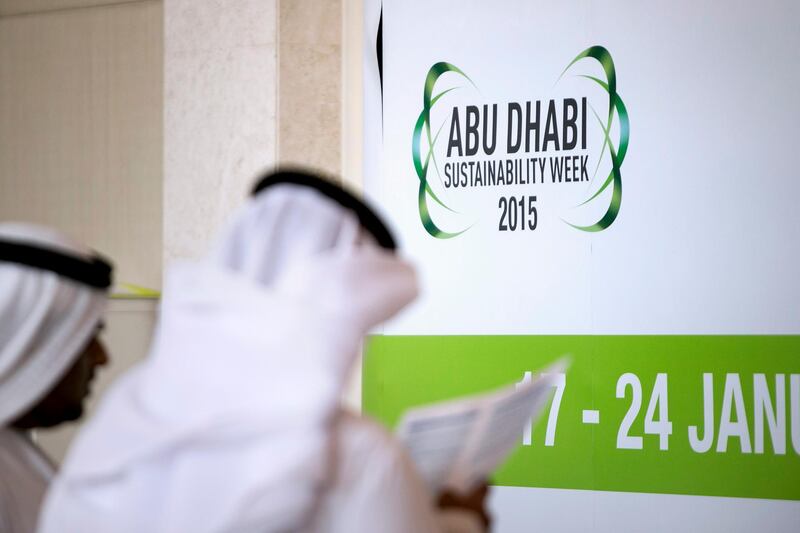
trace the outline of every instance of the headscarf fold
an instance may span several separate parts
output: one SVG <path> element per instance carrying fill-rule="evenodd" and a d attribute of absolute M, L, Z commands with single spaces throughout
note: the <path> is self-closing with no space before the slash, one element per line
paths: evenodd
<path fill-rule="evenodd" d="M 46 268 L 48 264 L 37 267 L 26 264 L 21 256 L 17 262 L 11 252 L 0 254 L 0 426 L 5 426 L 23 414 L 49 392 L 75 361 L 92 337 L 103 315 L 106 304 L 106 293 L 102 288 L 90 286 Z M 40 251 L 44 254 L 61 255 L 64 261 L 91 264 L 96 258 L 91 251 L 54 230 L 30 224 L 14 223 L 1 223 L 0 228 L 0 244 L 6 245 L 4 249 L 18 248 Z"/>
<path fill-rule="evenodd" d="M 282 183 L 259 193 L 236 214 L 207 258 L 171 267 L 164 288 L 160 322 L 149 358 L 121 379 L 105 398 L 98 413 L 80 435 L 47 499 L 40 531 L 261 532 L 303 530 L 327 477 L 331 429 L 346 377 L 356 357 L 361 340 L 368 330 L 396 313 L 416 296 L 416 280 L 412 267 L 377 245 L 352 212 L 311 187 Z"/>

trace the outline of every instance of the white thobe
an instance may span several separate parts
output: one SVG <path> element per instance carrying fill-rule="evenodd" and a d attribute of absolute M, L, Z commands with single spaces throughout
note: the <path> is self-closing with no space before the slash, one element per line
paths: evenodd
<path fill-rule="evenodd" d="M 8 428 L 0 428 L 0 533 L 33 533 L 35 529 L 41 503 L 54 472 L 53 466 L 36 446 L 21 432 Z"/>
<path fill-rule="evenodd" d="M 379 531 L 383 533 L 474 533 L 485 531 L 475 513 L 453 510 L 443 511 L 434 507 L 433 496 L 415 468 L 410 457 L 400 443 L 379 424 L 367 418 L 344 412 L 339 417 L 332 453 L 335 457 L 330 485 L 319 504 L 311 530 L 315 533 L 354 533 Z"/>
<path fill-rule="evenodd" d="M 199 261 L 172 265 L 165 284 L 159 324 L 150 356 L 114 384 L 92 420 L 82 429 L 48 494 L 39 527 L 40 533 L 142 533 L 276 533 L 316 531 L 445 533 L 429 493 L 396 443 L 387 433 L 361 421 L 339 422 L 339 399 L 364 335 L 396 314 L 417 296 L 417 280 L 412 266 L 364 236 L 357 216 L 317 191 L 294 185 L 280 185 L 256 197 L 237 214 L 214 253 Z M 344 450 L 339 458 L 330 456 L 338 448 Z"/>

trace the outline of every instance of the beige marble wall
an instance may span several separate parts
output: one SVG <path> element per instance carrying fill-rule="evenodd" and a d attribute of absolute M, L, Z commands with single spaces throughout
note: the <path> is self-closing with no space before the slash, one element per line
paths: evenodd
<path fill-rule="evenodd" d="M 341 67 L 342 71 L 341 120 L 341 132 L 340 151 L 342 158 L 342 173 L 343 185 L 357 192 L 363 191 L 363 26 L 363 0 L 342 0 L 343 7 L 342 28 L 342 50 Z M 343 397 L 344 405 L 354 411 L 361 411 L 362 375 L 362 360 L 360 356 L 350 376 Z"/>
<path fill-rule="evenodd" d="M 342 110 L 342 130 L 341 134 L 342 176 L 345 183 L 353 189 L 359 191 L 363 190 L 363 126 L 364 116 L 363 83 L 364 57 L 363 53 L 364 39 L 364 11 L 363 0 L 343 0 L 342 39 L 342 96 L 341 100 Z"/>
<path fill-rule="evenodd" d="M 302 164 L 336 175 L 341 174 L 342 80 L 342 0 L 279 0 L 279 72 L 278 159 L 283 164 Z"/>
<path fill-rule="evenodd" d="M 200 255 L 233 209 L 242 202 L 257 172 L 276 164 L 309 166 L 338 176 L 342 169 L 342 1 L 290 0 L 207 2 L 188 0 L 165 0 L 165 135 L 164 240 L 166 261 Z"/>
<path fill-rule="evenodd" d="M 161 279 L 162 89 L 162 21 L 160 1 L 141 1 L 115 5 L 0 17 L 0 219 L 25 220 L 56 226 L 112 257 L 117 265 L 117 279 L 144 286 L 159 287 Z"/>
<path fill-rule="evenodd" d="M 174 259 L 200 256 L 234 208 L 244 201 L 256 173 L 276 163 L 277 68 L 276 51 L 277 6 L 275 0 L 232 0 L 226 1 L 164 0 L 165 25 L 164 222 L 164 257 L 167 264 Z"/>

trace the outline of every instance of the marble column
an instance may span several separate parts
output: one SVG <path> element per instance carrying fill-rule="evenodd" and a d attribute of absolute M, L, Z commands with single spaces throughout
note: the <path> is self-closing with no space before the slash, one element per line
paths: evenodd
<path fill-rule="evenodd" d="M 338 177 L 342 169 L 342 0 L 232 0 L 224 1 L 164 0 L 165 31 L 164 170 L 164 258 L 167 263 L 173 259 L 198 257 L 234 208 L 241 203 L 258 171 L 278 164 L 307 166 Z"/>
<path fill-rule="evenodd" d="M 258 172 L 276 164 L 277 123 L 277 0 L 164 0 L 165 47 L 164 144 L 164 257 L 166 264 L 175 259 L 197 257 L 206 251 L 209 243 L 233 210 L 242 203 Z"/>
<path fill-rule="evenodd" d="M 278 60 L 279 65 L 278 126 L 278 158 L 282 164 L 302 164 L 336 176 L 341 173 L 342 77 L 342 0 L 278 0 L 279 18 L 278 31 L 279 37 Z"/>

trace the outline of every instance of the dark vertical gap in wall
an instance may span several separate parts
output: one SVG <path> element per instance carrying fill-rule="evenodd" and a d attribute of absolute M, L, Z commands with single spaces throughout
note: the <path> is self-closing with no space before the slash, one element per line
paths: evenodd
<path fill-rule="evenodd" d="M 381 5 L 376 41 L 376 52 L 379 75 L 381 106 L 381 132 L 383 137 L 383 83 L 383 45 L 382 22 L 383 15 L 382 14 L 382 2 Z"/>

